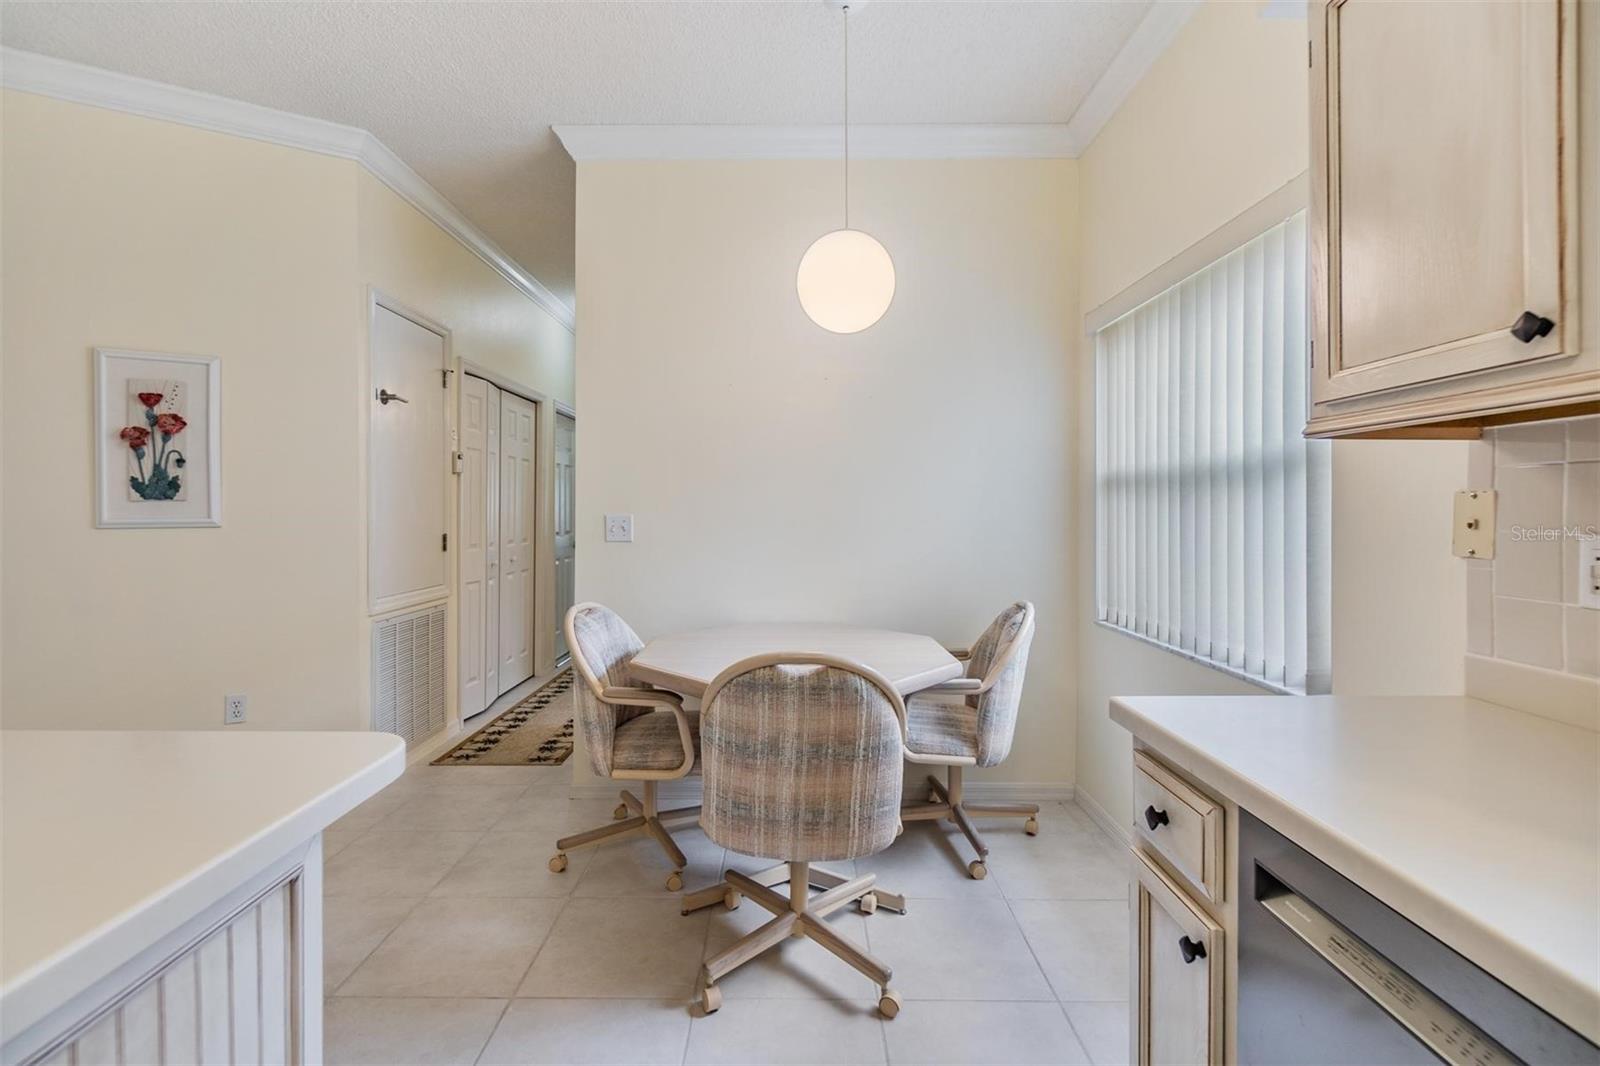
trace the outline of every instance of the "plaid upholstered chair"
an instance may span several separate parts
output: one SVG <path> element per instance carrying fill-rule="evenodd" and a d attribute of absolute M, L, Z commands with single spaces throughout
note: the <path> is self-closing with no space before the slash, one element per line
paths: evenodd
<path fill-rule="evenodd" d="M 854 902 L 870 913 L 878 903 L 873 874 L 848 879 L 812 866 L 813 861 L 853 859 L 883 850 L 897 837 L 904 754 L 904 703 L 890 682 L 871 669 L 838 657 L 817 654 L 779 653 L 752 657 L 728 667 L 708 687 L 701 708 L 704 790 L 701 824 L 713 842 L 742 853 L 785 859 L 787 864 L 755 877 L 728 870 L 722 883 L 685 900 L 685 912 L 709 899 L 735 908 L 745 896 L 772 913 L 771 920 L 705 962 L 701 977 L 701 1003 L 708 1014 L 722 1005 L 717 980 L 793 936 L 816 943 L 878 983 L 880 1013 L 892 1019 L 903 1003 L 890 987 L 891 969 L 836 933 L 823 918 Z M 787 896 L 773 890 L 787 881 Z M 813 896 L 812 885 L 825 889 Z"/>
<path fill-rule="evenodd" d="M 680 890 L 686 858 L 674 842 L 664 823 L 697 818 L 700 807 L 657 810 L 658 781 L 686 777 L 698 770 L 698 714 L 684 711 L 681 698 L 672 693 L 633 684 L 628 672 L 629 663 L 643 645 L 634 631 L 614 611 L 593 602 L 572 606 L 563 623 L 567 643 L 578 678 L 575 686 L 576 714 L 594 772 L 601 777 L 642 782 L 643 798 L 624 788 L 614 823 L 558 840 L 548 868 L 558 873 L 567 869 L 567 850 L 626 834 L 645 831 L 657 841 L 674 867 L 665 884 L 669 891 Z"/>
<path fill-rule="evenodd" d="M 986 877 L 988 848 L 970 820 L 974 816 L 1026 817 L 1025 832 L 1037 835 L 1039 806 L 1031 804 L 966 805 L 962 793 L 965 766 L 991 767 L 1005 760 L 1011 748 L 1034 625 L 1034 605 L 1021 601 L 1006 608 L 991 624 L 970 651 L 952 649 L 952 654 L 967 662 L 966 676 L 914 694 L 907 701 L 909 762 L 947 768 L 947 783 L 929 774 L 929 802 L 907 806 L 901 812 L 905 821 L 949 818 L 956 823 L 979 855 L 967 867 L 974 880 Z"/>

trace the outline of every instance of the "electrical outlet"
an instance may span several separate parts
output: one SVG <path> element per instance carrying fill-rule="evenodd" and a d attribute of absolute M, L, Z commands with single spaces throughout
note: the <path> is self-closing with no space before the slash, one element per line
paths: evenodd
<path fill-rule="evenodd" d="M 1578 540 L 1577 563 L 1577 584 L 1578 602 L 1581 607 L 1589 609 L 1600 610 L 1600 537 L 1583 537 Z"/>
<path fill-rule="evenodd" d="M 629 543 L 633 541 L 633 516 L 629 514 L 605 514 L 605 542 L 614 542 Z"/>
<path fill-rule="evenodd" d="M 243 693 L 225 696 L 225 705 L 224 724 L 237 724 L 245 722 L 247 717 L 247 698 Z"/>

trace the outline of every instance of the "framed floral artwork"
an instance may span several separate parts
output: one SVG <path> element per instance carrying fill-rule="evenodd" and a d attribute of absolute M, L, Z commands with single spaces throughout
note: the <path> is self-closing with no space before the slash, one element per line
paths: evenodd
<path fill-rule="evenodd" d="M 96 507 L 97 524 L 100 528 L 221 526 L 220 390 L 218 358 L 99 348 L 95 349 L 97 466 Z"/>

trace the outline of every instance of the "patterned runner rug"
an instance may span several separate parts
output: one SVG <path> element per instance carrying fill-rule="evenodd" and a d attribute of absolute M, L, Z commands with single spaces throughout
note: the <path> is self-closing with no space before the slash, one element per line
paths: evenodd
<path fill-rule="evenodd" d="M 573 753 L 573 673 L 570 666 L 487 725 L 435 760 L 431 765 L 559 765 Z"/>

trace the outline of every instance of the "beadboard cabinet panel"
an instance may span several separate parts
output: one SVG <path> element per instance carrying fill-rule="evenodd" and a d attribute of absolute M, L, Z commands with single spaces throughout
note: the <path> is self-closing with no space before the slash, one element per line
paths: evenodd
<path fill-rule="evenodd" d="M 302 880 L 298 874 L 273 886 L 220 926 L 164 964 L 70 1033 L 28 1060 L 29 1064 L 70 1063 L 79 1066 L 243 1066 L 301 1061 L 291 1006 L 297 995 L 292 913 Z"/>

